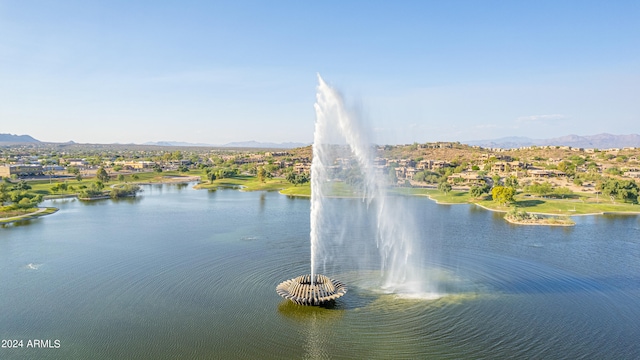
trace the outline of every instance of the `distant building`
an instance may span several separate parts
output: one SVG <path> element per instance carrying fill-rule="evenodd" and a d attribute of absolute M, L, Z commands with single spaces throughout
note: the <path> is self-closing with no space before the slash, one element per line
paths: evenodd
<path fill-rule="evenodd" d="M 43 167 L 40 165 L 5 165 L 0 167 L 0 177 L 11 177 L 13 174 L 19 177 L 34 176 L 38 176 L 43 175 Z"/>

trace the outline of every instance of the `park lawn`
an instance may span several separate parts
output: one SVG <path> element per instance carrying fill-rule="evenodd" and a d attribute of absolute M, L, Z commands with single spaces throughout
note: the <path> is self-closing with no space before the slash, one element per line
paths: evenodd
<path fill-rule="evenodd" d="M 437 189 L 415 188 L 410 188 L 400 187 L 391 189 L 391 193 L 400 194 L 400 195 L 427 196 L 438 203 L 445 204 L 463 204 L 471 202 L 473 200 L 470 196 L 468 191 L 463 191 L 453 190 L 445 194 L 445 193 Z"/>
<path fill-rule="evenodd" d="M 326 190 L 327 192 L 326 196 L 331 197 L 354 198 L 362 197 L 362 192 L 346 183 L 339 181 L 330 183 Z M 307 184 L 297 185 L 298 186 L 291 185 L 287 188 L 279 192 L 285 195 L 292 196 L 311 197 L 311 187 L 310 183 L 305 183 Z"/>
<path fill-rule="evenodd" d="M 538 213 L 552 215 L 563 215 L 567 216 L 578 215 L 594 214 L 610 212 L 632 212 L 640 213 L 640 205 L 620 202 L 616 201 L 615 203 L 608 200 L 599 199 L 600 202 L 594 202 L 591 198 L 587 197 L 579 200 L 567 199 L 539 198 L 534 198 L 522 195 L 516 195 L 514 204 L 518 209 L 533 213 Z M 500 211 L 508 211 L 510 206 L 502 206 L 488 199 L 475 201 L 475 202 L 490 209 Z"/>
<path fill-rule="evenodd" d="M 267 179 L 263 182 L 259 181 L 257 176 L 239 175 L 229 178 L 218 179 L 210 183 L 202 183 L 196 186 L 197 188 L 208 189 L 215 189 L 229 187 L 242 187 L 242 191 L 274 191 L 283 189 L 293 185 L 281 178 L 277 178 Z"/>
<path fill-rule="evenodd" d="M 8 206 L 0 207 L 0 224 L 7 223 L 19 220 L 26 220 L 54 213 L 59 210 L 57 208 L 51 207 L 44 208 L 44 211 L 39 212 L 42 208 L 14 209 L 12 209 Z"/>
<path fill-rule="evenodd" d="M 73 179 L 61 179 L 29 181 L 28 184 L 32 187 L 30 192 L 47 196 L 54 196 L 75 195 L 81 190 L 81 186 L 89 187 L 98 181 L 94 176 L 93 178 L 86 178 L 81 181 Z M 112 185 L 116 185 L 128 183 L 159 183 L 166 182 L 168 177 L 174 178 L 183 177 L 203 176 L 204 172 L 197 170 L 183 173 L 178 171 L 156 172 L 146 172 L 124 175 L 124 181 L 118 181 L 113 176 L 105 185 L 105 190 Z M 54 192 L 52 189 L 55 185 L 66 182 L 69 187 L 67 190 L 59 190 Z M 133 175 L 137 175 L 135 179 Z"/>
<path fill-rule="evenodd" d="M 305 184 L 295 186 L 291 185 L 288 187 L 280 191 L 280 193 L 289 196 L 311 197 L 311 187 L 309 182 Z"/>

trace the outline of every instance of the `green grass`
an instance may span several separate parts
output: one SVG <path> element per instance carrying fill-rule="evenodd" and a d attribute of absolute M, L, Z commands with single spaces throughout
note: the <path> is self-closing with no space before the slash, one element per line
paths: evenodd
<path fill-rule="evenodd" d="M 218 179 L 210 183 L 202 183 L 197 186 L 197 188 L 204 189 L 215 189 L 229 187 L 242 187 L 242 191 L 274 191 L 283 189 L 293 185 L 281 178 L 277 178 L 267 179 L 263 182 L 254 176 L 239 175 L 231 178 Z"/>
<path fill-rule="evenodd" d="M 294 186 L 290 186 L 280 191 L 280 193 L 286 195 L 291 196 L 310 197 L 311 195 L 311 188 L 309 183 L 306 183 L 306 184 Z"/>
<path fill-rule="evenodd" d="M 454 190 L 447 193 L 446 194 L 436 189 L 414 188 L 393 188 L 390 192 L 402 195 L 407 195 L 428 196 L 433 200 L 439 203 L 454 204 L 463 204 L 471 202 L 473 200 L 470 196 L 468 192 L 464 191 L 460 191 Z"/>
<path fill-rule="evenodd" d="M 37 213 L 35 213 L 43 209 L 41 208 L 18 209 L 16 210 L 4 210 L 9 207 L 0 207 L 0 224 L 4 224 L 9 223 L 16 221 L 25 220 L 31 219 L 55 213 L 59 209 L 51 207 L 44 208 L 44 211 Z"/>
<path fill-rule="evenodd" d="M 508 211 L 513 208 L 513 205 L 524 211 L 551 215 L 562 215 L 567 216 L 593 214 L 612 212 L 640 212 L 640 205 L 627 203 L 623 203 L 617 200 L 614 202 L 607 198 L 600 197 L 590 194 L 573 194 L 576 196 L 566 199 L 561 199 L 534 197 L 526 196 L 522 193 L 515 196 L 515 202 L 512 206 L 503 206 L 496 203 L 491 200 L 490 196 L 486 195 L 478 199 L 471 198 L 468 192 L 464 191 L 452 191 L 447 194 L 435 189 L 413 188 L 395 188 L 391 192 L 406 195 L 417 195 L 428 196 L 439 203 L 457 204 L 474 203 L 495 211 Z"/>
<path fill-rule="evenodd" d="M 75 179 L 64 179 L 66 180 L 54 179 L 53 181 L 45 180 L 29 181 L 28 183 L 32 188 L 29 192 L 51 197 L 74 195 L 80 191 L 82 186 L 90 187 L 92 184 L 97 182 L 96 177 L 88 179 L 84 179 L 80 182 Z M 126 183 L 160 183 L 165 182 L 167 177 L 189 177 L 198 176 L 202 178 L 205 172 L 198 170 L 182 173 L 175 171 L 162 172 L 160 173 L 155 172 L 135 173 L 137 179 L 132 175 L 124 175 L 124 181 L 118 181 L 112 177 L 108 183 L 104 183 L 106 191 L 111 185 L 118 185 Z M 72 189 L 53 191 L 52 188 L 58 184 L 67 182 L 68 187 L 72 187 Z"/>
<path fill-rule="evenodd" d="M 593 214 L 612 212 L 640 212 L 640 205 L 627 203 L 622 203 L 617 201 L 614 203 L 610 200 L 606 200 L 599 199 L 600 202 L 596 202 L 589 197 L 584 197 L 578 200 L 568 199 L 533 198 L 522 195 L 516 195 L 514 205 L 520 209 L 529 212 L 553 215 L 563 215 L 567 216 Z M 492 210 L 507 211 L 511 207 L 501 206 L 490 200 L 483 200 L 475 202 Z"/>

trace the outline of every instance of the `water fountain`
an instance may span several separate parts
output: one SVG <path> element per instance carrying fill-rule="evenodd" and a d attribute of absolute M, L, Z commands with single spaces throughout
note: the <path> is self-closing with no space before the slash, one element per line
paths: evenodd
<path fill-rule="evenodd" d="M 356 112 L 350 111 L 337 91 L 331 87 L 318 75 L 317 100 L 315 104 L 316 115 L 311 172 L 311 211 L 310 215 L 311 273 L 279 284 L 276 291 L 282 296 L 302 305 L 319 305 L 336 299 L 346 293 L 347 289 L 342 283 L 317 273 L 320 266 L 325 270 L 336 257 L 334 252 L 347 242 L 337 228 L 350 225 L 338 223 L 332 215 L 335 211 L 328 199 L 338 191 L 347 192 L 362 199 L 367 212 L 371 214 L 375 228 L 375 244 L 380 256 L 379 262 L 382 281 L 381 286 L 387 292 L 412 295 L 423 292 L 423 281 L 416 270 L 419 266 L 412 254 L 417 249 L 415 228 L 411 214 L 388 198 L 386 191 L 386 175 L 374 165 L 374 145 L 369 140 L 368 132 Z M 361 255 L 355 252 L 352 261 L 360 261 Z"/>

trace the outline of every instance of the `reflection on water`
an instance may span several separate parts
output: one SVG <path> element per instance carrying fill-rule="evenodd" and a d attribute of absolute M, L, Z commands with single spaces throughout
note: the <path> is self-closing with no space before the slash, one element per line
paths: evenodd
<path fill-rule="evenodd" d="M 329 276 L 347 284 L 349 292 L 329 307 L 303 307 L 281 299 L 274 290 L 278 282 L 309 271 L 309 199 L 291 198 L 274 193 L 250 193 L 231 190 L 197 191 L 189 187 L 151 185 L 134 201 L 102 201 L 90 205 L 74 200 L 54 200 L 61 210 L 54 215 L 1 227 L 0 238 L 0 334 L 2 338 L 59 338 L 63 346 L 55 351 L 32 349 L 27 356 L 44 359 L 179 358 L 352 358 L 356 359 L 423 358 L 640 358 L 640 315 L 640 249 L 638 216 L 579 217 L 570 232 L 560 228 L 511 226 L 493 213 L 465 205 L 441 207 L 426 199 L 410 198 L 406 205 L 419 217 L 422 237 L 434 246 L 423 249 L 437 253 L 418 270 L 421 278 L 435 280 L 439 287 L 416 298 L 404 298 L 384 291 L 379 267 L 359 268 L 348 261 L 353 254 L 335 249 L 340 263 Z M 1 359 L 24 359 L 26 350 L 0 350 Z M 343 211 L 354 211 L 359 201 L 341 201 Z M 366 232 L 353 231 L 353 236 L 366 236 Z"/>

